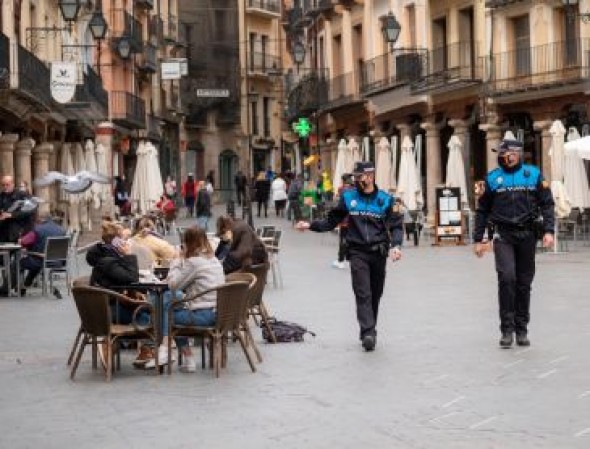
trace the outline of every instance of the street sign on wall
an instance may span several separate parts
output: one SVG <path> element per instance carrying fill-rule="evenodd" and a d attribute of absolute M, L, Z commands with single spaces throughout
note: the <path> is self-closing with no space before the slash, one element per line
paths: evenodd
<path fill-rule="evenodd" d="M 161 80 L 177 80 L 181 78 L 181 64 L 177 61 L 163 61 L 161 64 Z"/>
<path fill-rule="evenodd" d="M 226 98 L 230 96 L 230 92 L 229 89 L 197 89 L 196 92 L 196 96 L 199 97 L 207 97 L 222 98 Z"/>

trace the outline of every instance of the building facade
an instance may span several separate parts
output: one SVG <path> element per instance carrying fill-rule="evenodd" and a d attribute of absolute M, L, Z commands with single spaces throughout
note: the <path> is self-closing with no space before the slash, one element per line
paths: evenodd
<path fill-rule="evenodd" d="M 318 122 L 316 134 L 310 141 L 311 152 L 317 154 L 319 162 L 312 170 L 333 169 L 336 158 L 336 144 L 342 138 L 365 142 L 372 156 L 378 138 L 397 136 L 400 143 L 406 135 L 422 147 L 421 175 L 427 210 L 431 217 L 435 208 L 435 187 L 444 183 L 448 153 L 447 143 L 453 134 L 461 140 L 469 186 L 497 164 L 490 150 L 509 129 L 524 142 L 526 160 L 541 165 L 546 175 L 550 177 L 549 156 L 550 137 L 549 128 L 554 120 L 561 119 L 566 127 L 575 125 L 581 132 L 587 123 L 585 84 L 589 65 L 585 28 L 578 15 L 590 7 L 584 0 L 574 7 L 567 7 L 560 1 L 509 0 L 503 1 L 439 0 L 434 1 L 388 0 L 293 0 L 284 11 L 287 39 L 303 42 L 306 48 L 305 73 L 287 92 L 290 121 L 303 116 Z M 391 11 L 401 26 L 400 36 L 392 46 L 383 35 L 383 20 Z"/>

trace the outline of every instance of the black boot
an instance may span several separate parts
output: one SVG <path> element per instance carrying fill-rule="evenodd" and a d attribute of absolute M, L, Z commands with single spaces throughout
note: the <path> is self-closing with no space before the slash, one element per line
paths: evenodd
<path fill-rule="evenodd" d="M 506 331 L 502 333 L 502 336 L 499 342 L 499 345 L 503 348 L 509 348 L 512 346 L 513 342 L 513 332 L 511 331 Z"/>
<path fill-rule="evenodd" d="M 530 346 L 530 341 L 527 336 L 527 334 L 526 332 L 522 332 L 520 333 L 516 333 L 516 344 L 519 346 Z"/>
<path fill-rule="evenodd" d="M 362 345 L 365 350 L 365 351 L 369 352 L 374 350 L 375 349 L 376 341 L 376 337 L 372 335 L 365 335 L 362 340 Z"/>

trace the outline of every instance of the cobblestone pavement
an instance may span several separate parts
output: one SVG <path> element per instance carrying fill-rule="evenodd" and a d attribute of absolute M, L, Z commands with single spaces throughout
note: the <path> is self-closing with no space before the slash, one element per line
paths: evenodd
<path fill-rule="evenodd" d="M 477 260 L 467 248 L 406 247 L 403 261 L 389 265 L 380 319 L 377 351 L 365 354 L 359 346 L 349 272 L 329 267 L 337 251 L 335 235 L 301 234 L 290 229 L 286 221 L 280 222 L 286 232 L 281 260 L 285 288 L 268 286 L 266 300 L 276 316 L 304 324 L 318 334 L 301 344 L 260 345 L 264 360 L 253 375 L 237 347 L 230 347 L 228 366 L 216 380 L 210 371 L 159 376 L 131 368 L 132 352 L 123 355 L 122 369 L 108 385 L 100 372 L 92 372 L 89 353 L 85 354 L 75 382 L 70 382 L 65 362 L 79 323 L 72 299 L 41 298 L 34 290 L 28 298 L 0 299 L 0 448 L 193 448 L 359 448 L 590 448 L 590 384 L 588 350 L 590 345 L 589 248 L 580 245 L 566 255 L 540 255 L 533 295 L 530 349 L 499 350 L 493 257 Z M 278 223 L 270 218 L 264 223 Z"/>

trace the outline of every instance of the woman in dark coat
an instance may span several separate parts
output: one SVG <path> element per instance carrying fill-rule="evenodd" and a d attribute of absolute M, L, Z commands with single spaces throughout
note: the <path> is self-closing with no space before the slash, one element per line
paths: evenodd
<path fill-rule="evenodd" d="M 264 172 L 260 172 L 256 180 L 254 185 L 255 193 L 255 198 L 258 203 L 258 211 L 257 216 L 260 217 L 261 211 L 261 207 L 264 207 L 264 216 L 267 217 L 267 210 L 271 184 L 269 180 L 265 176 Z"/>
<path fill-rule="evenodd" d="M 217 235 L 221 240 L 216 251 L 216 255 L 222 262 L 223 267 L 226 274 L 243 269 L 245 269 L 253 265 L 264 264 L 268 263 L 268 254 L 264 245 L 253 230 L 244 220 L 236 219 L 226 216 L 220 216 L 217 221 Z"/>

